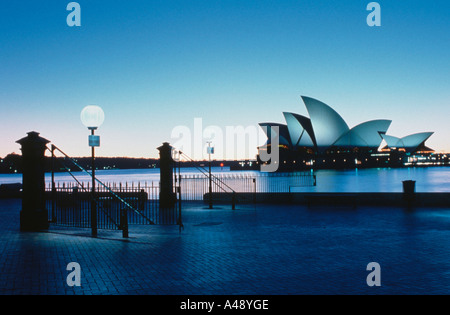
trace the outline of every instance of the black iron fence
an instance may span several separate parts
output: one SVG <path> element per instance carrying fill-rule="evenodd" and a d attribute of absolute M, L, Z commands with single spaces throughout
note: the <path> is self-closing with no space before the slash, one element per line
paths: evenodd
<path fill-rule="evenodd" d="M 159 205 L 159 186 L 124 185 L 118 184 L 119 185 L 101 186 L 97 187 L 94 200 L 97 211 L 97 226 L 99 229 L 116 230 L 122 230 L 127 225 L 181 225 L 181 209 L 179 203 L 175 201 L 172 207 L 161 208 Z M 93 203 L 92 194 L 90 190 L 89 183 L 84 184 L 74 183 L 57 183 L 53 188 L 51 184 L 46 189 L 47 208 L 49 209 L 49 222 L 58 225 L 65 226 L 86 228 L 91 227 L 91 211 Z"/>
<path fill-rule="evenodd" d="M 210 166 L 207 170 L 204 166 L 196 167 L 200 174 L 192 175 L 181 175 L 180 168 L 180 163 L 178 163 L 178 177 L 175 172 L 175 183 L 179 186 L 180 196 L 183 201 L 205 200 L 208 197 L 211 209 L 212 201 L 212 196 L 218 193 L 231 197 L 232 203 L 232 208 L 235 209 L 235 204 L 241 201 L 247 202 L 252 200 L 240 200 L 248 198 L 250 192 L 253 196 L 251 199 L 256 202 L 256 193 L 291 193 L 294 189 L 298 189 L 302 187 L 316 186 L 316 177 L 313 172 L 264 173 L 244 174 L 212 174 Z M 179 150 L 174 153 L 178 158 L 178 162 L 184 160 L 193 162 L 193 159 Z M 236 194 L 238 193 L 247 193 L 245 194 Z"/>
<path fill-rule="evenodd" d="M 269 173 L 247 174 L 222 174 L 214 175 L 211 187 L 212 193 L 277 193 L 292 192 L 303 187 L 316 186 L 316 176 L 312 173 Z M 205 195 L 209 193 L 209 177 L 203 174 L 198 175 L 181 175 L 180 185 L 182 194 L 182 200 L 190 201 L 197 200 L 203 200 Z"/>
<path fill-rule="evenodd" d="M 128 224 L 152 224 L 177 225 L 182 229 L 180 194 L 176 195 L 171 206 L 161 207 L 159 203 L 159 186 L 150 186 L 113 184 L 106 185 L 86 170 L 75 160 L 54 145 L 50 148 L 46 148 L 52 153 L 52 177 L 50 185 L 46 188 L 46 205 L 49 210 L 49 222 L 58 225 L 87 228 L 91 226 L 93 235 L 97 236 L 97 229 L 122 230 L 124 237 L 128 237 Z M 60 184 L 55 182 L 54 170 L 56 161 L 61 164 L 62 168 L 72 176 L 73 182 Z M 89 183 L 82 183 L 71 171 L 66 162 L 74 166 L 92 177 L 92 187 Z M 55 159 L 56 151 L 63 155 L 62 159 Z"/>

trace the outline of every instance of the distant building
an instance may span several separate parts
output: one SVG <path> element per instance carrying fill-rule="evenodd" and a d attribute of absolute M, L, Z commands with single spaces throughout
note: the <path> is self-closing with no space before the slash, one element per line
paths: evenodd
<path fill-rule="evenodd" d="M 425 141 L 429 139 L 434 132 L 426 132 L 422 133 L 418 133 L 401 138 L 385 135 L 381 135 L 385 141 L 387 145 L 382 150 L 394 150 L 396 149 L 403 150 L 406 152 L 410 152 L 414 153 L 420 151 L 432 152 L 435 151 L 425 146 Z"/>
<path fill-rule="evenodd" d="M 420 151 L 430 153 L 434 151 L 425 146 L 425 141 L 430 138 L 433 132 L 419 133 L 402 138 L 386 135 L 392 120 L 375 120 L 364 122 L 354 127 L 350 128 L 342 117 L 329 106 L 313 98 L 302 96 L 303 101 L 309 114 L 310 118 L 293 113 L 283 113 L 287 124 L 273 123 L 260 123 L 261 127 L 269 138 L 265 145 L 258 148 L 259 152 L 271 149 L 271 139 L 273 135 L 278 136 L 280 151 L 280 168 L 325 167 L 333 168 L 350 167 L 396 166 L 403 163 L 403 155 L 416 153 Z M 380 149 L 384 139 L 386 146 Z"/>

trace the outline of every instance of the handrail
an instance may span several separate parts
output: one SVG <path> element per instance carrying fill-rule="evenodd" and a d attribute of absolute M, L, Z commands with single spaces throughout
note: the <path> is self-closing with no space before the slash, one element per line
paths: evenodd
<path fill-rule="evenodd" d="M 234 189 L 233 189 L 216 176 L 212 174 L 211 175 L 212 181 L 215 185 L 221 189 L 226 193 L 235 193 Z M 201 173 L 207 177 L 209 177 L 209 172 L 205 169 L 203 167 L 203 172 L 201 168 L 199 167 L 194 165 L 194 167 L 200 171 Z M 185 154 L 184 152 L 178 151 L 178 152 L 186 158 L 193 162 L 194 160 Z M 217 183 L 213 180 L 215 180 L 219 182 L 231 190 L 231 192 L 227 191 Z"/>
<path fill-rule="evenodd" d="M 227 194 L 231 194 L 232 198 L 232 207 L 233 211 L 235 209 L 235 205 L 238 198 L 243 198 L 242 196 L 238 196 L 238 195 L 234 189 L 232 188 L 219 178 L 213 174 L 209 174 L 209 172 L 204 168 L 197 167 L 194 163 L 194 167 L 199 170 L 202 174 L 208 178 L 211 176 L 211 182 L 215 184 L 216 186 L 217 187 Z M 196 162 L 186 154 L 180 150 L 176 150 L 178 151 L 180 155 L 180 160 L 182 155 L 184 157 L 187 159 L 192 162 Z M 227 187 L 230 191 L 225 190 L 220 184 Z"/>
<path fill-rule="evenodd" d="M 121 202 L 128 208 L 140 215 L 145 219 L 151 224 L 154 225 L 155 223 L 150 219 L 138 210 L 134 208 L 127 202 L 121 198 L 116 194 L 107 186 L 97 178 L 95 176 L 95 181 L 97 182 L 105 188 L 115 197 Z M 52 147 L 59 151 L 66 158 L 79 168 L 90 176 L 92 177 L 92 173 L 90 173 L 86 170 L 73 159 L 55 145 L 52 145 Z M 74 177 L 72 173 L 72 177 Z M 82 188 L 84 189 L 83 185 Z M 77 181 L 79 184 L 78 180 Z"/>
<path fill-rule="evenodd" d="M 97 201 L 91 194 L 90 197 L 95 203 L 98 210 L 99 209 L 110 219 L 112 223 L 118 227 L 120 227 L 120 224 L 119 224 L 110 216 L 108 212 L 104 211 L 102 207 L 99 207 L 98 199 Z M 84 191 L 89 192 L 84 186 L 83 184 L 79 182 L 77 178 L 75 177 L 67 166 L 59 160 L 58 161 L 66 170 L 74 179 Z M 57 147 L 55 146 L 54 146 L 55 148 Z"/>

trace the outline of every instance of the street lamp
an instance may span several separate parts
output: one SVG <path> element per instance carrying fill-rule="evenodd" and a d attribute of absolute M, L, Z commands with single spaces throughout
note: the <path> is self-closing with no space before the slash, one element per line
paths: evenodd
<path fill-rule="evenodd" d="M 95 147 L 100 147 L 100 137 L 97 135 L 95 135 L 95 130 L 103 124 L 105 117 L 104 113 L 101 107 L 94 105 L 89 105 L 84 108 L 81 113 L 80 117 L 83 124 L 91 131 L 91 135 L 89 135 L 89 146 L 91 147 L 92 157 L 92 191 L 91 214 L 91 220 L 92 236 L 97 237 L 97 210 L 95 198 Z"/>
<path fill-rule="evenodd" d="M 212 201 L 212 183 L 211 164 L 211 154 L 214 154 L 214 147 L 211 147 L 211 141 L 207 141 L 208 145 L 207 152 L 209 156 L 209 209 L 211 209 L 213 208 Z"/>

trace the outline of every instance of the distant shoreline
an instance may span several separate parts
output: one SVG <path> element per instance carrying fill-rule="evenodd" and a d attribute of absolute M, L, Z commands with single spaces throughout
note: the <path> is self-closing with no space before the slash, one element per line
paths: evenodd
<path fill-rule="evenodd" d="M 98 157 L 100 158 L 96 158 L 96 170 L 130 170 L 134 169 L 138 170 L 155 169 L 159 169 L 159 160 L 150 159 L 106 158 Z M 374 165 L 351 167 L 340 166 L 334 167 L 327 165 L 323 165 L 312 167 L 282 167 L 276 172 L 292 172 L 318 170 L 352 170 L 356 169 L 399 168 L 421 168 L 434 167 L 449 167 L 449 164 L 432 165 L 434 164 L 420 165 L 417 164 L 413 165 Z M 230 168 L 230 171 L 260 171 L 260 166 L 255 160 L 251 161 L 222 161 L 214 160 L 210 163 L 212 167 Z M 183 162 L 181 164 L 181 168 L 208 168 L 209 162 L 207 161 Z M 86 170 L 90 170 L 90 164 L 91 158 L 76 158 L 77 162 Z M 0 175 L 17 174 L 23 174 L 18 166 L 15 171 L 2 169 L 0 171 Z M 59 167 L 54 170 L 55 173 L 63 173 L 68 171 L 66 169 Z M 47 164 L 45 171 L 47 173 L 51 173 L 52 171 L 51 167 Z M 72 167 L 70 171 L 83 171 L 76 167 Z M 123 165 L 122 167 L 118 167 L 115 165 Z M 111 161 L 115 161 L 118 163 L 111 163 Z"/>

